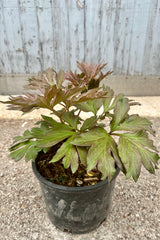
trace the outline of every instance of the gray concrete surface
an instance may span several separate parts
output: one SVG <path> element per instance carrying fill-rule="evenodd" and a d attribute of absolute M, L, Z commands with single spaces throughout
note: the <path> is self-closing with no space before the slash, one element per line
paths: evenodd
<path fill-rule="evenodd" d="M 118 175 L 114 193 L 112 207 L 109 215 L 107 219 L 99 228 L 88 234 L 80 235 L 74 235 L 62 232 L 54 227 L 50 222 L 47 217 L 43 200 L 39 184 L 37 180 L 32 173 L 31 164 L 20 160 L 17 164 L 12 160 L 8 158 L 8 147 L 11 145 L 13 136 L 20 134 L 26 129 L 32 127 L 35 119 L 41 111 L 36 112 L 31 115 L 22 117 L 15 112 L 5 110 L 3 105 L 0 104 L 0 155 L 0 211 L 1 215 L 0 220 L 0 240 L 88 240 L 160 240 L 160 170 L 157 170 L 156 175 L 151 175 L 142 168 L 142 172 L 138 182 L 135 184 L 132 179 L 126 180 L 122 174 Z M 149 116 L 154 125 L 154 129 L 158 132 L 155 139 L 155 144 L 160 152 L 160 117 L 159 104 L 160 98 L 146 98 L 137 99 L 144 104 L 140 108 L 141 115 L 145 116 Z M 5 98 L 0 96 L 0 99 Z"/>

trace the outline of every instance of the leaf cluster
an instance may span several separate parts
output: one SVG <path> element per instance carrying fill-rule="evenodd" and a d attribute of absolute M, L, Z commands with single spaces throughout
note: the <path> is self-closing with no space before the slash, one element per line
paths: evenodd
<path fill-rule="evenodd" d="M 100 64 L 96 65 L 83 63 L 78 63 L 79 73 L 70 71 L 66 73 L 61 70 L 57 73 L 53 69 L 49 68 L 43 73 L 39 73 L 38 76 L 30 79 L 26 89 L 32 90 L 36 90 L 36 93 L 27 93 L 21 96 L 13 97 L 11 96 L 9 100 L 3 103 L 9 104 L 9 109 L 21 110 L 24 114 L 37 108 L 47 108 L 60 119 L 56 122 L 53 117 L 42 115 L 42 120 L 36 123 L 34 127 L 30 130 L 25 131 L 23 136 L 14 137 L 14 142 L 10 150 L 10 155 L 16 162 L 24 157 L 26 161 L 32 160 L 34 161 L 40 151 L 46 152 L 50 148 L 58 143 L 62 143 L 51 161 L 52 162 L 62 161 L 65 169 L 71 167 L 72 173 L 76 172 L 80 163 L 84 165 L 88 172 L 95 168 L 102 172 L 102 179 L 108 177 L 109 181 L 114 177 L 117 166 L 129 179 L 131 175 L 136 182 L 139 177 L 142 165 L 151 173 L 155 173 L 159 156 L 153 142 L 149 137 L 149 134 L 155 135 L 150 121 L 136 114 L 129 115 L 130 107 L 139 103 L 130 100 L 122 94 L 115 96 L 113 90 L 106 86 L 100 87 L 99 85 L 102 80 L 111 73 L 110 71 L 104 74 L 101 72 L 105 65 Z M 86 120 L 81 117 L 83 112 L 89 112 L 92 114 Z M 61 110 L 56 110 L 57 105 L 61 106 Z"/>

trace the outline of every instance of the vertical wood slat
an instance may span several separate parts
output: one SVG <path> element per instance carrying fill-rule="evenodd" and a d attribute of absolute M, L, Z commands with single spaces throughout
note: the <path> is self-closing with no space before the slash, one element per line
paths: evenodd
<path fill-rule="evenodd" d="M 66 70 L 71 68 L 75 70 L 75 62 L 78 60 L 83 60 L 84 54 L 84 43 L 83 41 L 84 37 L 84 33 L 83 29 L 84 23 L 83 24 L 84 18 L 84 14 L 83 10 L 78 9 L 76 2 L 77 1 L 67 0 L 69 1 L 61 0 L 62 1 L 57 0 L 53 0 L 51 1 L 52 5 L 52 22 L 53 34 L 54 56 L 54 64 L 56 68 L 57 69 L 58 69 L 62 68 Z"/>
<path fill-rule="evenodd" d="M 107 1 L 103 0 L 81 0 L 83 8 L 77 7 L 77 0 L 37 0 L 33 1 L 29 0 L 0 0 L 0 22 L 0 73 L 33 73 L 54 65 L 56 69 L 62 68 L 67 69 L 71 68 L 75 69 L 75 64 L 76 60 L 80 61 L 84 59 L 88 62 L 108 62 L 108 66 L 117 74 L 144 75 L 160 75 L 160 10 L 160 0 L 117 0 L 115 1 L 111 0 Z"/>

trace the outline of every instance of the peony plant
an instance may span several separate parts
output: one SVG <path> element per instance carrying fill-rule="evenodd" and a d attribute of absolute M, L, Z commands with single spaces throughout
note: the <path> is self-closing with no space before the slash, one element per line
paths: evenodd
<path fill-rule="evenodd" d="M 150 135 L 156 135 L 152 128 L 152 123 L 147 119 L 136 114 L 129 114 L 130 107 L 139 103 L 130 100 L 122 94 L 115 96 L 113 90 L 109 86 L 100 85 L 101 81 L 109 75 L 111 71 L 104 73 L 102 71 L 106 64 L 100 64 L 96 65 L 77 62 L 79 72 L 74 72 L 70 71 L 65 73 L 62 69 L 57 74 L 54 69 L 50 68 L 43 73 L 39 73 L 37 77 L 33 77 L 29 79 L 26 89 L 33 90 L 21 96 L 11 96 L 9 100 L 3 103 L 9 104 L 8 108 L 12 110 L 19 110 L 26 113 L 38 108 L 42 108 L 49 109 L 52 115 L 48 116 L 42 115 L 42 119 L 34 124 L 36 125 L 30 130 L 26 130 L 23 135 L 14 137 L 14 142 L 10 149 L 10 157 L 17 161 L 25 157 L 25 161 L 35 160 L 40 152 L 46 154 L 53 146 L 57 146 L 56 152 L 50 161 L 51 164 L 61 161 L 65 169 L 71 168 L 72 175 L 78 171 L 81 164 L 89 174 L 91 170 L 95 169 L 101 173 L 101 180 L 108 178 L 110 182 L 116 171 L 117 166 L 125 174 L 127 179 L 132 176 L 135 182 L 139 177 L 142 164 L 150 173 L 154 174 L 159 157 L 157 150 L 149 136 Z M 83 112 L 89 113 L 87 118 L 83 118 Z"/>

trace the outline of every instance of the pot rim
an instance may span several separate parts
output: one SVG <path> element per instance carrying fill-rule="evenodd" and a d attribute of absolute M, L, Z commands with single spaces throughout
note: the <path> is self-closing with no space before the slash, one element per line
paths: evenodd
<path fill-rule="evenodd" d="M 84 186 L 76 187 L 72 187 L 60 185 L 54 183 L 47 180 L 41 175 L 37 169 L 36 163 L 33 160 L 32 163 L 32 169 L 35 175 L 40 182 L 46 185 L 50 188 L 59 190 L 63 191 L 74 192 L 79 192 L 93 190 L 98 188 L 104 185 L 105 184 L 109 184 L 108 179 L 108 178 L 95 184 L 95 185 Z M 118 175 L 120 171 L 120 170 L 117 166 L 116 172 L 114 176 L 111 181 L 112 182 Z"/>

